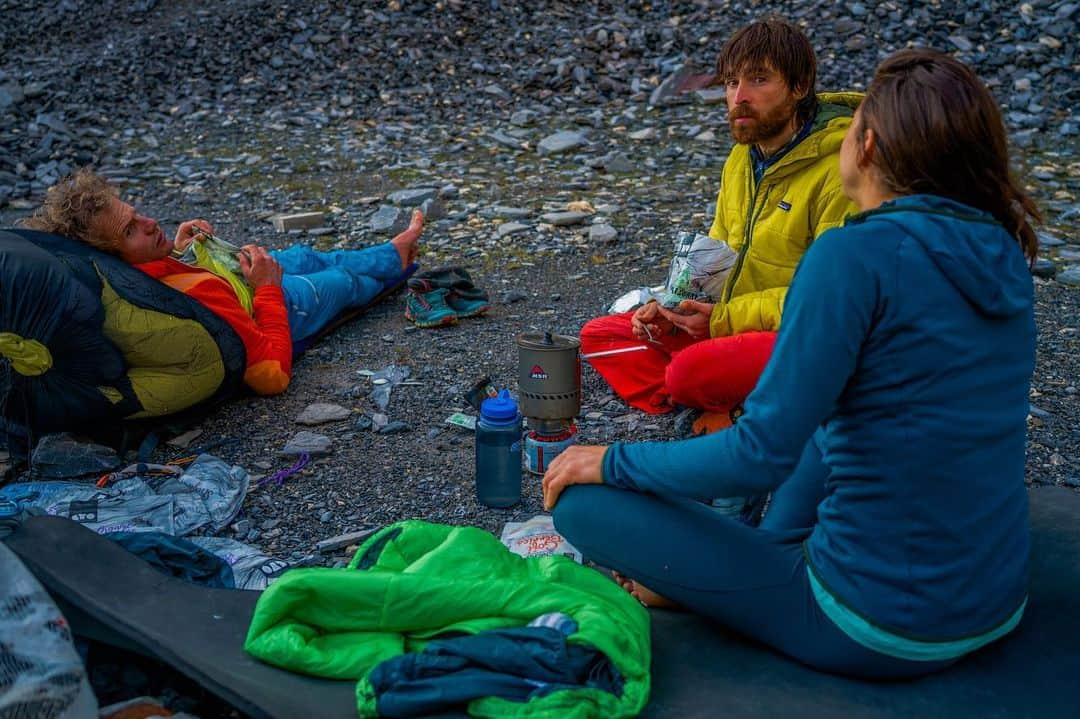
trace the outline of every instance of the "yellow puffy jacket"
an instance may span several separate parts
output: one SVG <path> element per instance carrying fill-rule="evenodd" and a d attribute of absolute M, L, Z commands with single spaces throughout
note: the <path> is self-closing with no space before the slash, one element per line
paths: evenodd
<path fill-rule="evenodd" d="M 845 216 L 858 210 L 842 191 L 837 156 L 854 111 L 863 97 L 861 93 L 820 93 L 818 111 L 811 133 L 765 172 L 759 185 L 755 184 L 749 145 L 736 145 L 725 163 L 710 237 L 727 243 L 739 256 L 710 318 L 710 335 L 716 338 L 746 331 L 779 329 L 784 298 L 798 263 L 813 240 L 825 230 L 841 225 Z"/>

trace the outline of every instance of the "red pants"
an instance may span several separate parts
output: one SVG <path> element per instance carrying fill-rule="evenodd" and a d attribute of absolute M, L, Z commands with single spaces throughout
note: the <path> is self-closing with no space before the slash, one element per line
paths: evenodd
<path fill-rule="evenodd" d="M 694 339 L 683 333 L 655 338 L 660 345 L 641 340 L 634 336 L 631 327 L 632 312 L 603 316 L 589 321 L 582 329 L 580 335 L 582 355 L 644 345 L 647 349 L 589 359 L 590 364 L 628 404 L 651 414 L 669 413 L 675 404 L 716 412 L 727 412 L 744 400 L 754 387 L 770 356 L 776 337 L 776 332 L 748 332 L 727 337 Z"/>

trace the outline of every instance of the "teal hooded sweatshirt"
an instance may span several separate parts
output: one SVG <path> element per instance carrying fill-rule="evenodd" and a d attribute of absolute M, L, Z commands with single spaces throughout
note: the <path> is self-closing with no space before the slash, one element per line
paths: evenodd
<path fill-rule="evenodd" d="M 615 444 L 604 457 L 603 482 L 638 490 L 700 499 L 766 493 L 790 476 L 808 440 L 818 443 L 829 475 L 816 526 L 804 546 L 812 580 L 835 604 L 887 634 L 923 642 L 958 642 L 1014 626 L 1026 601 L 1029 542 L 1027 500 L 1024 478 L 1028 393 L 1036 355 L 1032 279 L 1018 242 L 991 216 L 939 196 L 906 196 L 848 219 L 844 226 L 822 234 L 803 258 L 787 296 L 784 317 L 772 358 L 734 428 L 684 442 Z"/>

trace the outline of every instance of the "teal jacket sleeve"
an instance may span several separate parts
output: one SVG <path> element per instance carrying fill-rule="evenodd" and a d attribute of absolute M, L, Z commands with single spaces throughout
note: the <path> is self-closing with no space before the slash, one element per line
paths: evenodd
<path fill-rule="evenodd" d="M 699 438 L 670 442 L 616 443 L 604 454 L 603 479 L 606 484 L 657 494 L 701 500 L 766 492 L 778 486 L 791 475 L 808 440 L 831 413 L 856 367 L 860 351 L 881 309 L 881 271 L 873 265 L 881 250 L 866 247 L 872 243 L 856 227 L 826 231 L 810 248 L 798 268 L 786 298 L 783 323 L 772 356 L 754 391 L 745 402 L 745 413 L 732 428 Z"/>

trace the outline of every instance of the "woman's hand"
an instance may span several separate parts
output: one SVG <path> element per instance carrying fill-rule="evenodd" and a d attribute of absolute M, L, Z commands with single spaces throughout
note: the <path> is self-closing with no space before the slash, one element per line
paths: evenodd
<path fill-rule="evenodd" d="M 544 475 L 542 482 L 545 510 L 551 512 L 564 488 L 577 484 L 602 484 L 602 463 L 607 446 L 583 446 L 575 445 L 567 448 L 552 461 Z"/>
<path fill-rule="evenodd" d="M 674 327 L 685 332 L 692 337 L 697 338 L 710 336 L 709 326 L 714 304 L 691 300 L 682 300 L 678 306 L 678 312 L 661 307 L 657 309 Z"/>
<path fill-rule="evenodd" d="M 237 256 L 240 266 L 241 272 L 251 287 L 256 288 L 266 285 L 280 286 L 283 275 L 283 268 L 265 249 L 256 245 L 250 244 L 243 247 Z"/>
<path fill-rule="evenodd" d="M 631 317 L 631 327 L 633 335 L 641 340 L 656 341 L 654 338 L 670 333 L 673 327 L 671 322 L 659 314 L 659 303 L 652 301 L 637 309 Z"/>
<path fill-rule="evenodd" d="M 206 220 L 200 219 L 195 219 L 184 222 L 180 225 L 177 231 L 174 241 L 174 249 L 179 252 L 184 252 L 194 239 L 202 240 L 203 236 L 196 229 L 201 229 L 207 233 L 213 234 L 212 226 Z"/>

